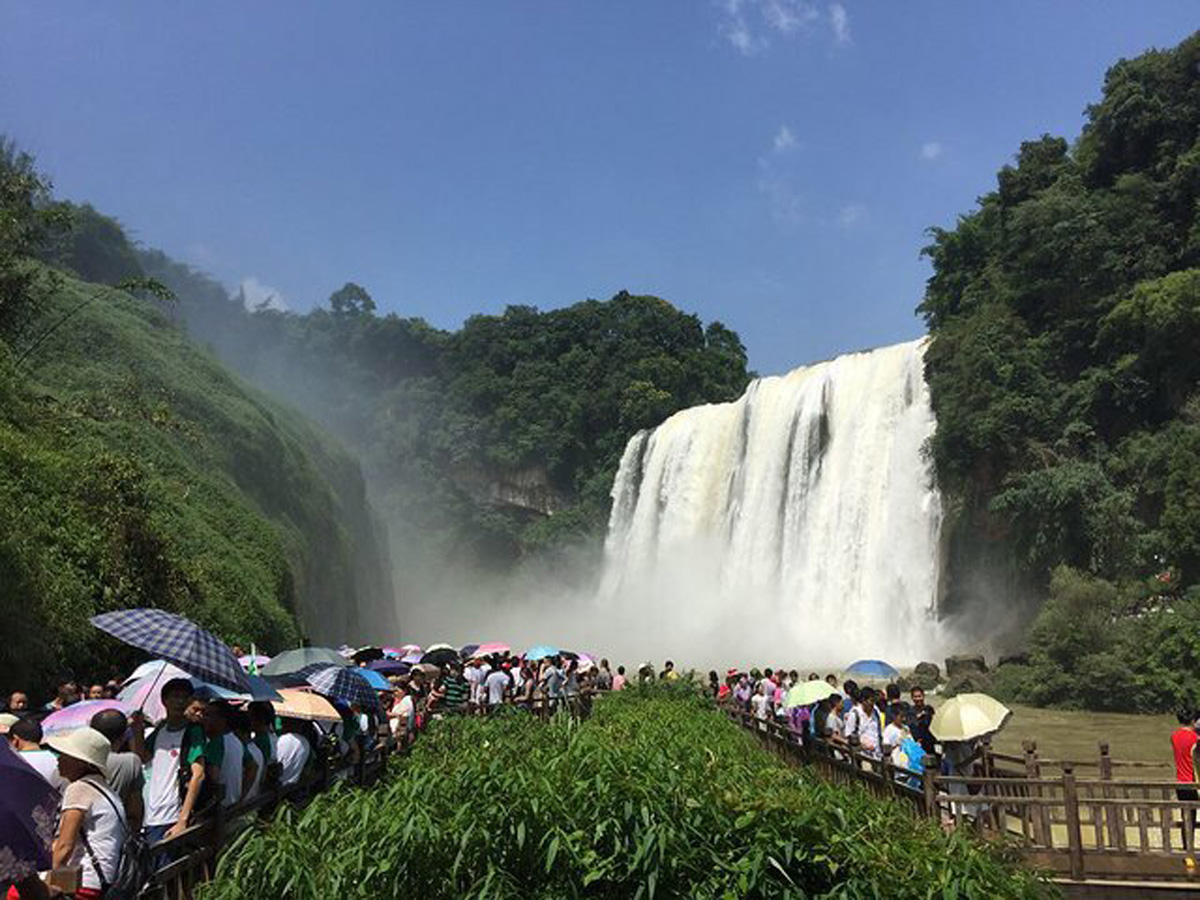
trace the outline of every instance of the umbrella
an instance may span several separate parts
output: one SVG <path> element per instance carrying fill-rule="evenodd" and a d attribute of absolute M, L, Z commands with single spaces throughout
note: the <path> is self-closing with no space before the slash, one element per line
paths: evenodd
<path fill-rule="evenodd" d="M 479 645 L 474 652 L 481 656 L 510 653 L 511 649 L 509 645 L 498 642 L 490 642 Z"/>
<path fill-rule="evenodd" d="M 230 649 L 212 634 L 184 617 L 156 609 L 130 609 L 99 614 L 90 620 L 93 625 L 128 644 L 170 661 L 186 671 L 206 681 L 236 690 L 249 690 L 246 675 Z"/>
<path fill-rule="evenodd" d="M 37 873 L 51 868 L 51 845 L 54 837 L 60 800 L 59 794 L 34 768 L 19 758 L 6 741 L 0 741 L 0 885 L 9 881 L 18 882 Z"/>
<path fill-rule="evenodd" d="M 391 647 L 384 647 L 383 650 L 384 657 L 388 659 L 398 659 L 405 654 L 405 650 L 403 648 Z"/>
<path fill-rule="evenodd" d="M 238 658 L 239 663 L 245 670 L 249 671 L 252 666 L 260 668 L 269 663 L 271 658 L 264 655 L 259 654 L 255 655 L 246 655 Z"/>
<path fill-rule="evenodd" d="M 785 696 L 784 704 L 785 708 L 808 706 L 834 695 L 837 691 L 824 680 L 814 680 L 802 682 L 793 686 Z"/>
<path fill-rule="evenodd" d="M 407 664 L 414 665 L 421 662 L 423 653 L 418 647 L 417 649 L 408 651 L 406 654 L 401 657 L 400 661 Z"/>
<path fill-rule="evenodd" d="M 261 675 L 280 675 L 298 671 L 312 664 L 319 663 L 346 666 L 350 664 L 338 652 L 328 648 L 320 647 L 304 647 L 285 651 L 272 659 L 261 671 Z"/>
<path fill-rule="evenodd" d="M 990 696 L 980 693 L 964 693 L 949 699 L 938 708 L 930 725 L 931 734 L 941 741 L 964 741 L 983 736 L 999 730 L 1004 726 L 1011 715 L 1011 710 Z"/>
<path fill-rule="evenodd" d="M 385 654 L 383 648 L 372 646 L 365 646 L 355 650 L 351 657 L 355 663 L 367 662 L 383 658 Z"/>
<path fill-rule="evenodd" d="M 568 650 L 562 650 L 558 653 L 565 659 L 579 660 L 580 656 L 577 652 Z"/>
<path fill-rule="evenodd" d="M 44 736 L 61 734 L 90 726 L 91 719 L 96 713 L 109 709 L 115 709 L 127 715 L 133 710 L 130 706 L 117 700 L 97 700 L 81 701 L 51 713 L 41 723 Z"/>
<path fill-rule="evenodd" d="M 374 689 L 360 669 L 328 665 L 312 666 L 302 671 L 315 691 L 333 700 L 368 708 L 376 708 L 379 702 Z"/>
<path fill-rule="evenodd" d="M 454 650 L 455 648 L 451 645 L 444 642 L 435 643 L 426 648 L 426 652 L 441 650 Z"/>
<path fill-rule="evenodd" d="M 527 650 L 524 657 L 528 660 L 539 660 L 548 657 L 558 655 L 559 649 L 546 645 L 539 645 Z"/>
<path fill-rule="evenodd" d="M 392 690 L 392 685 L 383 674 L 378 671 L 369 668 L 361 667 L 354 670 L 366 680 L 374 690 L 381 691 L 388 691 Z"/>
<path fill-rule="evenodd" d="M 411 665 L 395 660 L 390 660 L 386 659 L 371 662 L 365 667 L 369 670 L 377 672 L 385 676 L 402 675 L 406 674 L 411 670 Z"/>
<path fill-rule="evenodd" d="M 420 672 L 427 675 L 435 676 L 440 675 L 441 671 L 440 667 L 434 664 L 428 663 L 420 663 L 412 667 L 412 671 L 416 672 Z"/>
<path fill-rule="evenodd" d="M 848 676 L 866 679 L 894 679 L 899 677 L 899 671 L 889 664 L 881 660 L 873 659 L 863 659 L 852 663 L 848 668 L 844 670 L 844 674 Z"/>
<path fill-rule="evenodd" d="M 446 665 L 452 662 L 457 662 L 459 658 L 457 651 L 449 647 L 434 647 L 426 651 L 420 661 L 424 663 L 442 666 Z"/>
<path fill-rule="evenodd" d="M 143 710 L 150 720 L 159 721 L 165 718 L 165 710 L 161 702 L 161 687 L 174 678 L 185 678 L 191 682 L 196 695 L 204 699 L 245 701 L 278 699 L 278 692 L 261 676 L 245 675 L 250 689 L 242 691 L 232 691 L 223 686 L 193 678 L 177 667 L 164 660 L 153 660 L 139 667 L 131 678 L 125 682 L 117 698 L 125 706 Z"/>
<path fill-rule="evenodd" d="M 247 675 L 252 689 L 244 692 L 231 691 L 220 686 L 201 682 L 195 685 L 195 694 L 203 699 L 210 700 L 241 701 L 273 701 L 278 700 L 280 696 L 277 690 L 264 677 L 256 675 Z"/>
<path fill-rule="evenodd" d="M 280 691 L 281 700 L 273 702 L 273 707 L 277 715 L 281 717 L 299 719 L 310 721 L 325 721 L 336 722 L 341 720 L 341 716 L 329 701 L 318 694 L 309 691 L 289 688 Z"/>
<path fill-rule="evenodd" d="M 460 648 L 460 655 L 462 659 L 469 659 L 475 656 L 480 649 L 481 645 L 477 644 L 467 644 Z M 487 655 L 482 653 L 479 655 Z"/>

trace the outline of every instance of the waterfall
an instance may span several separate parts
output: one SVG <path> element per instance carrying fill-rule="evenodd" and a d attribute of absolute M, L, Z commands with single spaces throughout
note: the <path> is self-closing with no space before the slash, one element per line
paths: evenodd
<path fill-rule="evenodd" d="M 941 564 L 941 503 L 922 447 L 935 425 L 923 374 L 924 340 L 844 356 L 753 382 L 737 401 L 685 409 L 628 442 L 616 477 L 600 597 L 612 610 L 628 614 L 640 609 L 648 629 L 655 629 L 684 655 L 695 644 L 706 658 L 769 664 L 837 666 L 866 655 L 905 665 L 927 657 L 940 647 L 936 615 Z"/>

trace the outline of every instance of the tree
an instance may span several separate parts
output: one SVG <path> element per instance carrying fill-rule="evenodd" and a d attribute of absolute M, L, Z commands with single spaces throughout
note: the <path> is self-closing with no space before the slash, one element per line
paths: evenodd
<path fill-rule="evenodd" d="M 334 315 L 339 318 L 370 316 L 375 312 L 376 305 L 367 290 L 358 284 L 352 282 L 348 282 L 330 295 L 330 307 Z"/>

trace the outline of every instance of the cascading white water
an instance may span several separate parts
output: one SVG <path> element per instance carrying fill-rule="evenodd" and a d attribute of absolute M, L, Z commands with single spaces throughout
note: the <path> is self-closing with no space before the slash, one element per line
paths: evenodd
<path fill-rule="evenodd" d="M 838 358 L 753 382 L 738 401 L 687 409 L 629 440 L 615 481 L 601 598 L 617 614 L 640 610 L 649 628 L 685 654 L 689 645 L 704 646 L 710 659 L 833 666 L 866 656 L 903 664 L 926 658 L 939 646 L 937 614 L 942 508 L 922 446 L 935 426 L 923 373 L 924 340 Z"/>

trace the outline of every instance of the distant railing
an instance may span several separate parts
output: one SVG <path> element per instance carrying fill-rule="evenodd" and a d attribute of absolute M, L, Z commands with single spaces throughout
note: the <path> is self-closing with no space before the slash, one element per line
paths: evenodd
<path fill-rule="evenodd" d="M 969 828 L 986 839 L 1003 841 L 1018 848 L 1028 863 L 1053 872 L 1064 885 L 1105 880 L 1143 883 L 1149 888 L 1200 884 L 1194 829 L 1186 822 L 1200 815 L 1200 801 L 1180 800 L 1177 791 L 1196 791 L 1197 784 L 1162 780 L 1115 778 L 1117 767 L 1103 744 L 1096 777 L 1079 778 L 1071 761 L 1038 759 L 1033 742 L 1026 742 L 1024 757 L 984 752 L 980 763 L 981 775 L 961 776 L 939 775 L 940 761 L 935 755 L 919 774 L 873 758 L 852 747 L 800 736 L 779 722 L 757 719 L 743 709 L 722 703 L 724 713 L 786 759 L 812 768 L 825 779 L 838 783 L 855 783 L 876 796 L 897 798 L 917 814 L 935 819 L 948 828 Z M 1153 764 L 1121 764 L 1128 771 L 1154 768 Z"/>

